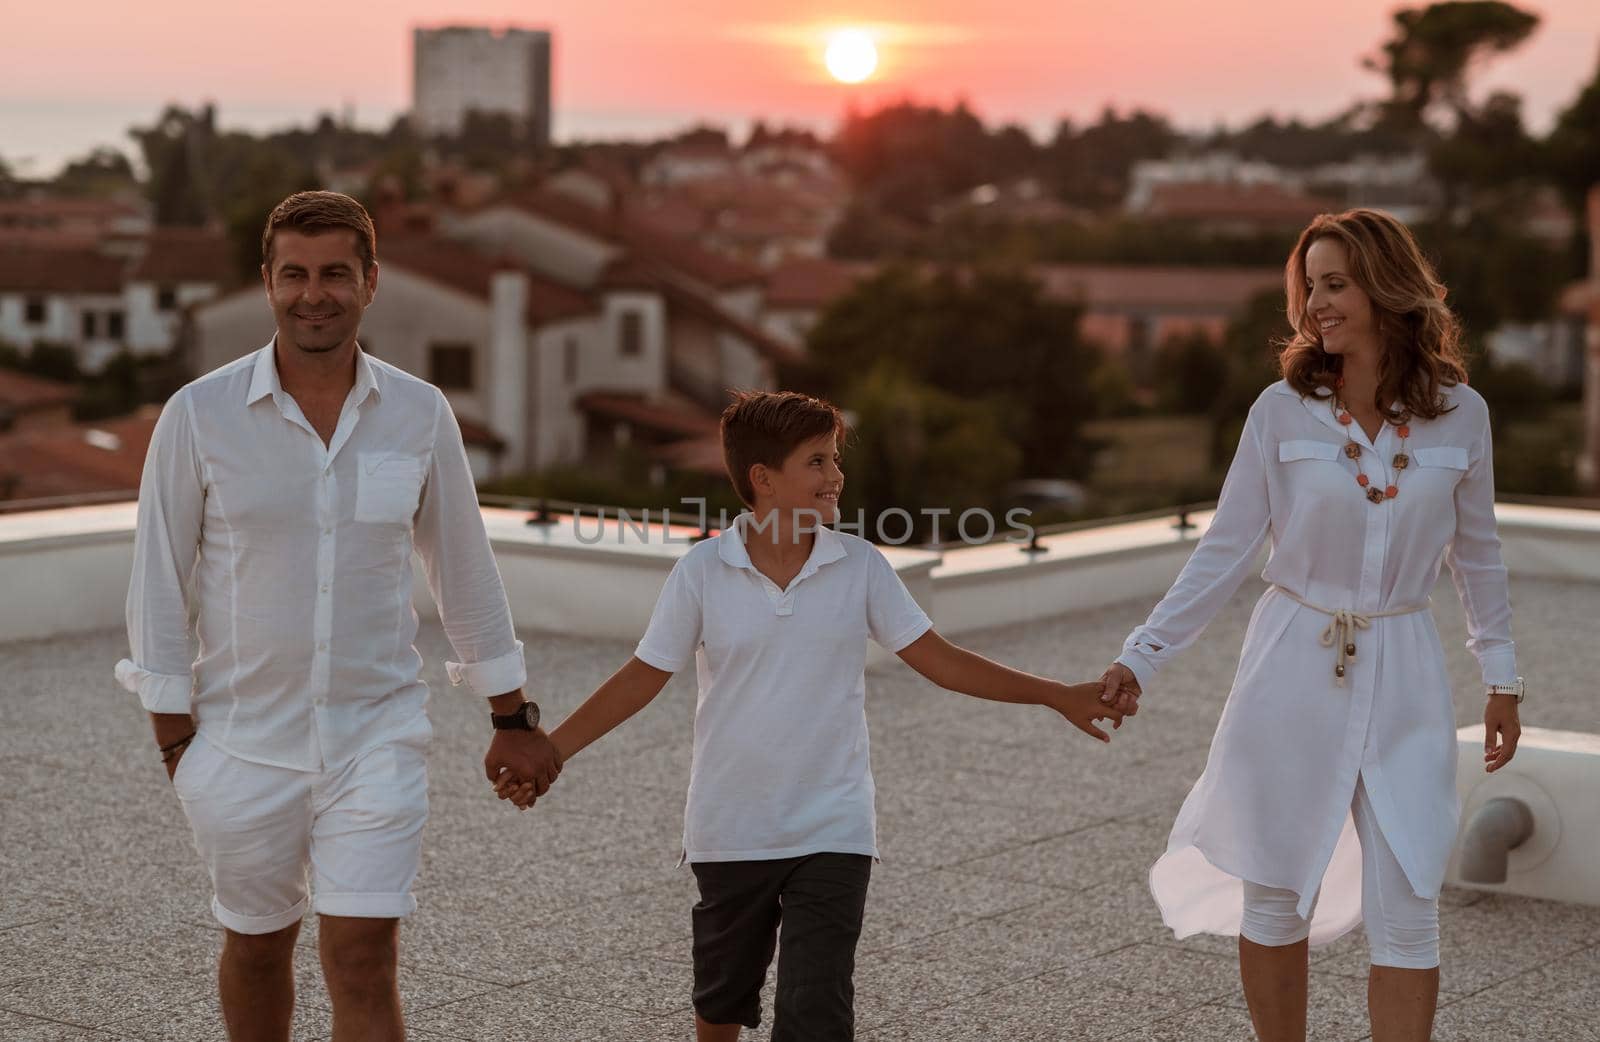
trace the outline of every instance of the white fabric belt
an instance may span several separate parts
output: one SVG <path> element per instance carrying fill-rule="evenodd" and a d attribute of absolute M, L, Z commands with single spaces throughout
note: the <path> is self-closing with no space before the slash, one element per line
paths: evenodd
<path fill-rule="evenodd" d="M 1334 647 L 1336 656 L 1335 673 L 1337 683 L 1341 685 L 1346 674 L 1347 659 L 1356 656 L 1355 638 L 1357 631 L 1370 628 L 1371 619 L 1411 614 L 1429 610 L 1432 598 L 1421 605 L 1397 608 L 1383 611 L 1361 613 L 1350 609 L 1330 609 L 1311 603 L 1283 586 L 1274 584 L 1273 588 L 1306 608 L 1331 617 L 1331 621 L 1320 636 L 1322 647 Z"/>

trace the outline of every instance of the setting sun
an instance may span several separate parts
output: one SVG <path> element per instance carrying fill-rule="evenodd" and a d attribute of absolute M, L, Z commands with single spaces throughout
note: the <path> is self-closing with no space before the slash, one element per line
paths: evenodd
<path fill-rule="evenodd" d="M 845 83 L 859 83 L 867 79 L 876 68 L 878 61 L 877 49 L 871 37 L 861 30 L 843 30 L 831 35 L 825 54 L 825 64 L 835 79 Z"/>

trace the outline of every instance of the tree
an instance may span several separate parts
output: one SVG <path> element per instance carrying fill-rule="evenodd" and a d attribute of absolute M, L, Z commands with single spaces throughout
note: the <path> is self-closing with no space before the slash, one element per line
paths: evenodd
<path fill-rule="evenodd" d="M 925 519 L 924 509 L 950 511 L 941 528 L 948 536 L 964 509 L 989 508 L 999 530 L 1005 527 L 1000 511 L 1004 487 L 1017 473 L 1021 454 L 1009 439 L 998 403 L 972 400 L 925 385 L 892 360 L 882 359 L 863 372 L 858 372 L 843 396 L 855 418 L 851 438 L 843 454 L 847 477 L 841 512 L 852 524 L 859 510 L 867 526 L 863 536 L 898 539 L 906 525 L 903 518 L 883 516 L 895 508 L 911 512 L 914 537 L 921 541 L 935 536 L 932 519 Z"/>
<path fill-rule="evenodd" d="M 87 156 L 69 162 L 52 182 L 51 188 L 54 194 L 77 197 L 100 197 L 139 190 L 139 182 L 126 155 L 118 149 L 103 147 L 92 150 Z"/>
<path fill-rule="evenodd" d="M 846 394 L 855 374 L 885 363 L 937 390 L 972 401 L 986 401 L 998 407 L 1008 439 L 1020 449 L 1022 470 L 1029 477 L 1064 477 L 1085 474 L 1091 459 L 1079 429 L 1094 409 L 1090 380 L 1099 356 L 1079 335 L 1077 306 L 1045 297 L 1038 283 L 1025 274 L 1006 270 L 944 271 L 928 275 L 908 267 L 893 267 L 862 283 L 826 311 L 807 340 L 813 364 L 808 379 L 821 393 Z"/>
<path fill-rule="evenodd" d="M 1588 191 L 1600 180 L 1600 62 L 1594 74 L 1569 106 L 1562 110 L 1546 142 L 1546 165 L 1576 215 L 1582 216 Z"/>
<path fill-rule="evenodd" d="M 1471 110 L 1465 83 L 1470 69 L 1493 56 L 1512 50 L 1526 40 L 1539 23 L 1539 16 L 1498 0 L 1449 0 L 1422 8 L 1403 8 L 1393 14 L 1394 34 L 1377 55 L 1364 60 L 1364 66 L 1385 76 L 1390 82 L 1390 96 L 1382 108 L 1382 124 L 1412 133 L 1426 128 L 1430 111 L 1441 102 L 1457 113 Z"/>
<path fill-rule="evenodd" d="M 1271 290 L 1257 294 L 1227 326 L 1220 352 L 1225 376 L 1208 410 L 1211 429 L 1210 459 L 1214 469 L 1224 468 L 1230 459 L 1249 409 L 1264 389 L 1279 378 L 1278 355 L 1280 342 L 1292 333 L 1286 318 L 1283 291 Z"/>
<path fill-rule="evenodd" d="M 850 112 L 830 145 L 833 156 L 865 198 L 875 206 L 902 219 L 923 222 L 934 205 L 971 188 L 1029 170 L 1037 148 L 1022 128 L 1008 127 L 993 135 L 963 102 L 948 110 L 903 102 L 869 113 Z"/>
<path fill-rule="evenodd" d="M 1158 405 L 1162 412 L 1189 414 L 1204 413 L 1211 408 L 1227 380 L 1227 363 L 1221 349 L 1206 332 L 1199 330 L 1168 338 L 1158 351 L 1156 361 Z"/>
<path fill-rule="evenodd" d="M 1062 121 L 1046 153 L 1047 172 L 1062 199 L 1094 210 L 1120 206 L 1127 193 L 1133 165 L 1140 160 L 1164 158 L 1178 145 L 1180 137 L 1164 117 L 1138 109 L 1123 117 L 1107 106 L 1096 123 L 1077 132 L 1069 121 Z"/>
<path fill-rule="evenodd" d="M 1446 191 L 1446 213 L 1467 193 L 1481 205 L 1491 196 L 1503 204 L 1514 204 L 1528 197 L 1528 181 L 1540 172 L 1539 148 L 1523 128 L 1520 97 L 1504 92 L 1495 92 L 1480 107 L 1458 109 L 1456 123 L 1451 134 L 1437 138 L 1429 149 L 1429 167 Z"/>
<path fill-rule="evenodd" d="M 146 193 L 154 205 L 156 224 L 197 226 L 205 224 L 212 215 L 212 187 L 204 173 L 207 145 L 214 129 L 214 112 L 209 105 L 194 114 L 177 105 L 169 105 L 152 126 L 131 128 L 129 133 L 140 145 L 149 175 Z"/>

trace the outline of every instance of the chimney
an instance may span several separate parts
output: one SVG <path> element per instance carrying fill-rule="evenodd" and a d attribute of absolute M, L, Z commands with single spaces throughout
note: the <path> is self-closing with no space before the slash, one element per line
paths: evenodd
<path fill-rule="evenodd" d="M 528 276 L 522 269 L 507 266 L 491 276 L 490 294 L 491 310 L 489 384 L 487 391 L 488 424 L 492 430 L 506 441 L 507 448 L 500 461 L 503 471 L 516 474 L 525 468 L 527 456 L 528 355 L 529 351 L 527 313 L 529 294 Z"/>

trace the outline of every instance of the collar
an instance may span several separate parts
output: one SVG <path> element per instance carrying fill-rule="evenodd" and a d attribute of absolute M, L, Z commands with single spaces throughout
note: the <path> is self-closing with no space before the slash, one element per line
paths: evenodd
<path fill-rule="evenodd" d="M 277 402 L 284 393 L 275 362 L 276 336 L 257 352 L 246 397 L 246 405 L 252 405 L 263 398 L 270 396 Z M 377 379 L 377 371 L 358 343 L 356 347 L 356 378 L 351 399 L 356 406 L 362 404 L 371 393 L 381 395 Z"/>
<path fill-rule="evenodd" d="M 755 518 L 752 512 L 744 511 L 737 516 L 732 524 L 718 538 L 718 555 L 725 563 L 733 567 L 755 570 L 745 545 L 748 530 L 754 526 Z M 814 574 L 820 567 L 837 561 L 847 556 L 843 539 L 831 528 L 822 525 L 816 529 L 813 548 L 796 579 Z"/>
<path fill-rule="evenodd" d="M 1312 394 L 1303 396 L 1285 383 L 1279 386 L 1282 392 L 1299 398 L 1303 404 L 1320 423 L 1332 430 L 1370 448 L 1375 448 L 1373 441 L 1369 439 L 1358 423 L 1352 423 L 1348 429 L 1339 423 L 1332 406 L 1333 390 L 1318 386 Z M 1378 438 L 1382 438 L 1395 427 L 1386 421 L 1380 428 Z M 1399 402 L 1391 402 L 1391 409 L 1396 408 Z"/>

